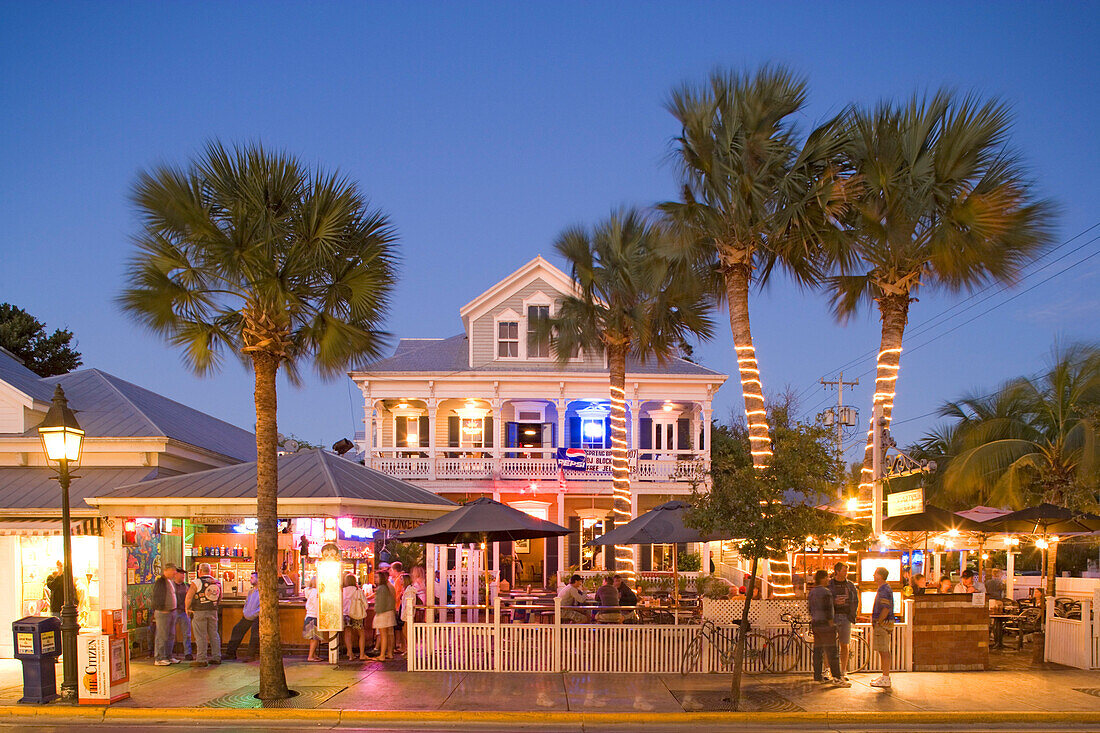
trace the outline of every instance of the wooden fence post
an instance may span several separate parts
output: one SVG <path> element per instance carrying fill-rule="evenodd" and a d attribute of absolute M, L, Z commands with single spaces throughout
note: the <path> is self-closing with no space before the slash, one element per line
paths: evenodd
<path fill-rule="evenodd" d="M 553 636 L 554 672 L 564 672 L 564 666 L 562 636 L 563 631 L 561 620 L 561 597 L 555 597 L 554 602 L 554 625 Z"/>

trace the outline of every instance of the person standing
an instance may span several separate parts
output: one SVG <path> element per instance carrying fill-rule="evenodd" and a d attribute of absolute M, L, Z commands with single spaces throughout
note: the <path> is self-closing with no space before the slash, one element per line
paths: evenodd
<path fill-rule="evenodd" d="M 826 570 L 818 569 L 814 576 L 814 586 L 810 589 L 807 599 L 813 637 L 813 669 L 814 681 L 825 684 L 830 682 L 841 687 L 850 687 L 851 683 L 844 679 L 837 653 L 837 627 L 835 623 L 835 602 L 833 594 L 828 586 L 829 578 Z M 830 669 L 831 678 L 824 676 L 823 663 L 827 655 Z"/>
<path fill-rule="evenodd" d="M 319 599 L 316 574 L 310 580 L 304 592 L 305 600 L 305 617 L 303 623 L 303 637 L 309 644 L 307 661 L 323 661 L 317 655 L 319 641 L 323 638 L 317 629 L 319 612 Z"/>
<path fill-rule="evenodd" d="M 414 566 L 411 570 L 410 581 L 403 592 L 400 603 L 399 615 L 403 621 L 405 649 L 407 653 L 412 648 L 411 625 L 415 618 L 417 605 L 423 605 L 426 601 L 426 572 L 422 566 Z"/>
<path fill-rule="evenodd" d="M 258 589 L 258 572 L 252 571 L 250 578 L 251 588 L 244 605 L 241 620 L 234 625 L 226 650 L 226 659 L 237 660 L 237 652 L 244 638 L 245 634 L 250 632 L 249 653 L 253 660 L 259 657 L 259 613 L 260 605 Z"/>
<path fill-rule="evenodd" d="M 154 584 L 152 596 L 155 623 L 154 666 L 165 666 L 181 662 L 173 656 L 174 641 L 174 624 L 177 599 L 175 583 L 176 577 L 176 566 L 168 562 Z"/>
<path fill-rule="evenodd" d="M 55 617 L 60 618 L 62 608 L 64 604 L 64 576 L 63 563 L 57 560 L 57 569 L 46 578 L 45 585 L 48 592 L 50 615 Z"/>
<path fill-rule="evenodd" d="M 874 576 L 879 585 L 872 608 L 872 649 L 879 654 L 882 675 L 869 683 L 872 687 L 889 688 L 893 685 L 890 677 L 891 663 L 892 635 L 894 624 L 894 603 L 893 592 L 887 581 L 889 573 L 888 568 L 880 567 L 875 570 Z"/>
<path fill-rule="evenodd" d="M 206 667 L 210 664 L 217 665 L 221 663 L 221 643 L 218 618 L 218 612 L 222 590 L 220 584 L 211 574 L 210 564 L 204 563 L 198 566 L 197 576 L 188 589 L 186 600 L 186 610 L 192 619 L 195 647 L 195 660 L 191 662 L 191 667 Z"/>
<path fill-rule="evenodd" d="M 382 661 L 393 659 L 394 649 L 394 628 L 396 624 L 396 598 L 393 587 L 389 582 L 388 572 L 379 570 L 376 574 L 376 585 L 374 591 L 374 608 L 375 612 L 373 625 L 379 637 L 379 654 L 378 659 Z"/>
<path fill-rule="evenodd" d="M 342 590 L 342 612 L 344 616 L 344 639 L 348 660 L 354 659 L 352 640 L 354 635 L 358 635 L 360 661 L 368 661 L 366 651 L 367 631 L 365 625 L 365 620 L 367 613 L 367 605 L 362 591 L 358 586 L 355 576 L 351 573 L 346 573 Z"/>
<path fill-rule="evenodd" d="M 841 680 L 848 681 L 849 653 L 853 626 L 858 618 L 860 599 L 857 587 L 847 579 L 848 565 L 844 562 L 837 562 L 834 566 L 834 573 L 827 586 L 833 598 L 834 620 L 837 635 L 838 653 Z"/>
<path fill-rule="evenodd" d="M 191 621 L 185 610 L 188 587 L 187 573 L 177 567 L 175 580 L 176 598 L 176 607 L 173 617 L 173 629 L 180 629 L 181 641 L 185 659 L 189 661 L 193 660 Z"/>

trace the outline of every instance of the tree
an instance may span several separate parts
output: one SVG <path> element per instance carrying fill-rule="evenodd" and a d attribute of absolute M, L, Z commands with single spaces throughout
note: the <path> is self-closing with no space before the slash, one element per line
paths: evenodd
<path fill-rule="evenodd" d="M 802 109 L 806 98 L 805 81 L 782 67 L 764 67 L 752 75 L 716 70 L 703 85 L 684 84 L 673 91 L 666 106 L 682 127 L 674 142 L 672 156 L 681 174 L 682 200 L 659 205 L 680 235 L 683 255 L 709 266 L 718 295 L 727 301 L 755 466 L 765 466 L 772 451 L 761 380 L 750 324 L 748 299 L 751 286 L 764 284 L 777 266 L 787 271 L 800 284 L 813 284 L 821 277 L 817 264 L 822 241 L 838 233 L 835 222 L 847 199 L 847 185 L 834 161 L 840 144 L 833 121 L 814 129 L 801 146 L 792 120 Z"/>
<path fill-rule="evenodd" d="M 73 333 L 66 329 L 55 329 L 53 333 L 48 335 L 44 324 L 24 310 L 11 304 L 1 303 L 0 308 L 0 345 L 20 359 L 28 369 L 43 377 L 65 374 L 79 367 L 82 362 L 81 354 L 71 345 Z"/>
<path fill-rule="evenodd" d="M 774 431 L 774 456 L 764 469 L 755 468 L 752 458 L 748 431 L 744 425 L 720 426 L 715 431 L 709 487 L 694 486 L 692 501 L 694 507 L 685 521 L 706 534 L 732 538 L 742 556 L 750 559 L 752 577 L 757 578 L 759 560 L 803 546 L 806 536 L 839 535 L 847 531 L 842 520 L 817 510 L 810 499 L 831 492 L 842 468 L 835 459 L 831 433 L 822 426 L 793 422 L 789 403 L 769 406 L 768 416 Z M 752 593 L 751 588 L 745 599 L 735 651 L 731 692 L 732 709 L 738 709 L 749 613 Z"/>
<path fill-rule="evenodd" d="M 1017 157 L 1007 148 L 1010 115 L 1004 104 L 941 92 L 929 99 L 914 97 L 906 104 L 881 104 L 873 110 L 853 109 L 845 122 L 845 167 L 859 184 L 853 187 L 854 205 L 845 210 L 844 235 L 827 240 L 837 247 L 829 252 L 837 274 L 828 280 L 835 315 L 846 321 L 866 303 L 876 302 L 882 325 L 873 404 L 881 407 L 884 428 L 889 426 L 909 308 L 920 288 L 954 293 L 992 283 L 1014 284 L 1023 268 L 1051 242 L 1053 205 L 1035 198 Z M 870 491 L 873 455 L 869 436 L 863 461 L 861 489 Z"/>
<path fill-rule="evenodd" d="M 992 395 L 968 397 L 945 404 L 939 414 L 956 420 L 951 427 L 950 459 L 944 476 L 943 489 L 948 497 L 978 503 L 1019 509 L 1045 502 L 1075 510 L 1097 512 L 1100 492 L 1100 348 L 1077 346 L 1056 351 L 1048 370 L 1038 377 L 1023 377 L 1010 381 Z M 1050 543 L 1047 562 L 1047 593 L 1053 596 L 1058 543 Z"/>
<path fill-rule="evenodd" d="M 295 383 L 301 367 L 310 362 L 322 376 L 334 376 L 367 359 L 380 357 L 386 338 L 379 329 L 394 283 L 394 233 L 385 215 L 370 209 L 353 181 L 304 166 L 296 157 L 254 144 L 227 149 L 215 141 L 185 169 L 163 166 L 141 174 L 131 193 L 142 220 L 135 253 L 128 267 L 129 284 L 118 300 L 128 315 L 182 350 L 183 360 L 196 374 L 208 375 L 219 367 L 225 352 L 237 357 L 253 370 L 257 452 L 257 570 L 259 575 L 261 654 L 259 698 L 277 699 L 289 697 L 282 660 L 277 601 L 277 408 L 276 376 L 281 366 Z"/>
<path fill-rule="evenodd" d="M 609 219 L 590 229 L 579 226 L 566 229 L 555 242 L 555 248 L 569 263 L 577 294 L 563 297 L 558 312 L 543 324 L 543 332 L 550 335 L 556 358 L 563 363 L 582 350 L 607 354 L 609 376 L 614 516 L 619 523 L 631 519 L 631 507 L 626 432 L 625 391 L 626 360 L 629 353 L 643 362 L 653 357 L 661 364 L 678 353 L 679 346 L 687 336 L 710 338 L 714 327 L 709 315 L 708 295 L 691 264 L 667 258 L 668 234 L 661 225 L 649 222 L 635 210 L 614 212 Z M 615 569 L 633 574 L 633 558 L 629 546 L 615 546 Z"/>

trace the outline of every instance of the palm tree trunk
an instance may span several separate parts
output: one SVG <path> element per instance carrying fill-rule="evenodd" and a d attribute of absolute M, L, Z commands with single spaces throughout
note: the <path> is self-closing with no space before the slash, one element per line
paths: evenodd
<path fill-rule="evenodd" d="M 736 352 L 749 435 L 750 445 L 754 467 L 760 469 L 768 466 L 772 453 L 769 426 L 767 420 L 762 385 L 751 332 L 748 305 L 748 293 L 751 277 L 751 266 L 743 263 L 730 265 L 725 272 L 730 323 Z"/>
<path fill-rule="evenodd" d="M 731 685 L 731 710 L 737 711 L 739 707 L 741 684 L 743 673 L 745 644 L 749 626 L 749 616 L 750 606 L 755 588 L 756 578 L 758 567 L 758 557 L 754 556 L 752 560 L 750 581 L 745 598 L 740 622 L 739 633 L 735 644 Z"/>
<path fill-rule="evenodd" d="M 878 357 L 873 407 L 881 404 L 883 420 L 880 429 L 890 427 L 896 384 L 899 372 L 903 337 L 906 324 L 910 299 L 908 292 L 899 294 L 884 294 L 878 300 L 882 324 L 881 329 L 880 351 Z M 873 481 L 872 470 L 873 458 L 872 437 L 869 429 L 859 488 L 861 493 L 870 493 Z"/>
<path fill-rule="evenodd" d="M 613 489 L 613 512 L 616 525 L 620 525 L 630 521 L 632 509 L 627 449 L 625 398 L 625 375 L 628 344 L 624 342 L 611 344 L 608 347 L 611 412 L 611 438 Z M 624 574 L 634 581 L 635 572 L 632 547 L 617 544 L 614 548 L 614 571 Z"/>
<path fill-rule="evenodd" d="M 256 416 L 257 470 L 257 541 L 256 564 L 260 604 L 259 624 L 260 636 L 260 665 L 259 698 L 263 700 L 285 699 L 290 696 L 284 671 L 279 630 L 279 612 L 277 600 L 278 559 L 277 510 L 278 481 L 277 468 L 277 404 L 276 381 L 279 359 L 274 355 L 261 351 L 251 353 L 255 378 L 254 396 Z"/>

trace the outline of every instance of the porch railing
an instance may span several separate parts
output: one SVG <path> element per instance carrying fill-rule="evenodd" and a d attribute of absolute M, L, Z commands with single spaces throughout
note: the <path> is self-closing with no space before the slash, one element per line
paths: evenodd
<path fill-rule="evenodd" d="M 530 456 L 509 456 L 506 448 L 502 457 L 454 457 L 439 453 L 433 458 L 424 451 L 415 452 L 405 449 L 376 449 L 370 459 L 370 467 L 392 476 L 409 479 L 496 479 L 522 481 L 558 479 L 560 474 L 559 464 L 550 451 L 530 451 Z M 644 482 L 689 482 L 702 480 L 706 470 L 705 456 L 693 453 L 680 458 L 638 459 L 631 464 L 631 480 Z M 611 473 L 602 471 L 567 471 L 563 474 L 567 480 L 611 481 Z"/>
<path fill-rule="evenodd" d="M 1061 618 L 1055 615 L 1056 604 L 1054 599 L 1047 599 L 1044 660 L 1080 669 L 1100 669 L 1100 614 L 1095 613 L 1100 604 L 1100 588 L 1093 592 L 1092 598 L 1080 601 L 1080 619 Z"/>

